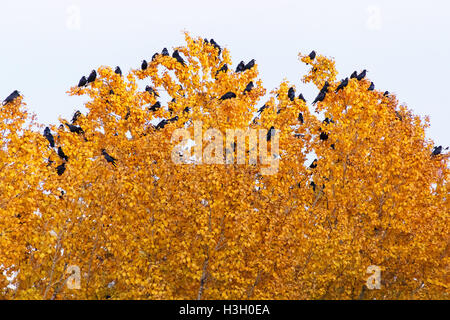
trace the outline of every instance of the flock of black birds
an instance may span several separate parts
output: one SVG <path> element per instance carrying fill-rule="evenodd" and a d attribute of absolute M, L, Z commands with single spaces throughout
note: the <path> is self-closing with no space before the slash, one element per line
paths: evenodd
<path fill-rule="evenodd" d="M 75 124 L 81 115 L 81 111 L 76 111 L 70 123 L 65 123 L 70 132 L 81 135 L 85 135 L 83 129 L 79 126 Z M 66 169 L 66 163 L 70 160 L 59 145 L 57 151 L 58 156 L 65 162 L 56 167 L 57 175 L 62 175 Z M 93 69 L 88 77 L 84 76 L 79 80 L 78 87 L 84 87 L 96 80 L 97 76 L 97 72 Z M 246 63 L 241 60 L 235 71 L 237 73 L 252 69 L 255 65 L 255 58 Z M 327 80 L 312 104 L 324 101 L 328 92 L 329 86 Z M 43 136 L 47 139 L 51 148 L 55 148 L 55 140 L 48 126 L 44 130 Z M 178 120 L 178 116 L 168 119 L 164 119 L 154 127 L 156 130 L 164 128 L 167 124 Z M 20 95 L 19 91 L 15 90 L 3 101 L 2 106 L 14 101 Z M 351 74 L 350 79 L 362 80 L 366 77 L 367 69 L 358 74 L 356 70 Z M 108 154 L 104 148 L 101 152 L 107 162 L 115 166 L 117 159 Z M 348 76 L 340 82 L 335 91 L 336 94 L 350 84 Z M 175 50 L 172 55 L 183 67 L 187 65 L 177 49 Z M 238 97 L 235 93 L 230 91 L 222 95 L 219 99 L 220 101 L 231 99 Z M 222 49 L 213 39 L 204 39 L 204 42 L 213 45 L 218 51 L 219 56 Z M 290 101 L 295 101 L 295 89 L 291 86 L 288 90 L 287 95 Z M 442 146 L 435 146 L 430 156 L 435 157 L 442 153 Z M 145 91 L 159 98 L 158 92 L 150 86 L 146 86 Z M 250 81 L 243 91 L 243 96 L 254 88 L 254 83 Z M 161 103 L 158 101 L 148 108 L 149 111 L 155 111 L 161 108 Z M 324 141 L 328 139 L 328 134 L 320 128 L 320 133 L 319 138 Z M 220 72 L 227 73 L 229 68 L 225 63 L 216 73 L 216 77 Z M 274 126 L 272 126 L 267 133 L 267 141 L 270 141 L 274 133 Z M 143 60 L 141 66 L 141 70 L 145 70 L 149 67 L 147 61 Z M 169 52 L 166 47 L 161 52 L 161 56 L 170 56 Z M 260 114 L 269 107 L 266 103 L 257 111 Z M 316 54 L 313 50 L 308 56 L 312 62 L 316 57 Z M 317 167 L 317 159 L 315 159 L 308 168 L 313 169 Z M 303 125 L 304 119 L 301 111 L 298 116 L 298 121 Z M 114 72 L 122 77 L 122 71 L 118 65 Z M 372 91 L 376 88 L 372 81 L 367 90 Z M 329 124 L 334 122 L 326 117 L 323 123 Z M 307 101 L 301 93 L 297 98 L 305 102 Z M 152 57 L 153 62 L 160 53 L 155 53 Z M 316 186 L 314 182 L 310 183 L 315 191 Z M 182 112 L 189 112 L 189 107 L 186 107 Z M 386 91 L 382 96 L 388 96 L 390 92 Z M 330 146 L 334 149 L 334 144 Z M 449 150 L 448 146 L 445 150 Z M 176 101 L 173 98 L 172 102 Z M 129 116 L 129 111 L 127 117 Z"/>

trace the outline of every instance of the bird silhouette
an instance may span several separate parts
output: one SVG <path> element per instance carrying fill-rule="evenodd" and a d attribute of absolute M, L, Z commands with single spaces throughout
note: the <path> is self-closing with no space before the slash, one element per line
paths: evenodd
<path fill-rule="evenodd" d="M 355 71 L 351 74 L 350 79 L 357 78 L 358 76 L 358 75 L 357 71 Z"/>
<path fill-rule="evenodd" d="M 71 120 L 71 123 L 74 124 L 78 119 L 81 115 L 81 113 L 78 109 L 74 114 Z"/>
<path fill-rule="evenodd" d="M 232 92 L 228 92 L 226 93 L 222 96 L 221 96 L 219 100 L 224 100 L 234 98 L 236 98 L 236 94 Z"/>
<path fill-rule="evenodd" d="M 163 48 L 162 53 L 163 56 L 170 56 L 169 52 L 167 48 Z"/>
<path fill-rule="evenodd" d="M 316 56 L 316 52 L 314 50 L 307 56 L 312 60 L 314 60 Z"/>
<path fill-rule="evenodd" d="M 298 99 L 303 100 L 305 103 L 306 101 L 306 100 L 302 94 L 300 92 L 300 96 L 299 94 Z"/>
<path fill-rule="evenodd" d="M 225 64 L 219 69 L 218 69 L 215 75 L 217 78 L 217 76 L 219 73 L 220 72 L 224 72 L 225 74 L 228 70 L 228 68 L 227 64 Z"/>
<path fill-rule="evenodd" d="M 148 66 L 148 64 L 146 60 L 143 60 L 141 65 L 141 69 L 144 70 L 146 70 Z"/>
<path fill-rule="evenodd" d="M 326 96 L 326 92 L 322 91 L 320 91 L 318 95 L 313 102 L 313 106 L 314 105 L 318 102 L 320 102 L 324 100 Z"/>
<path fill-rule="evenodd" d="M 324 141 L 328 139 L 328 134 L 324 133 L 326 132 L 321 132 L 320 137 L 320 139 Z"/>
<path fill-rule="evenodd" d="M 348 84 L 349 80 L 350 79 L 346 78 L 345 79 L 341 81 L 341 82 L 336 89 L 335 93 L 336 91 L 336 94 L 339 90 L 343 90 Z"/>
<path fill-rule="evenodd" d="M 365 78 L 366 76 L 367 71 L 365 69 L 357 76 L 357 80 L 359 81 Z"/>
<path fill-rule="evenodd" d="M 116 166 L 116 161 L 118 160 L 108 154 L 105 149 L 102 149 L 102 154 L 108 163 L 111 163 L 115 168 Z"/>
<path fill-rule="evenodd" d="M 243 61 L 241 61 L 238 65 L 235 72 L 238 73 L 244 71 L 246 66 L 245 65 Z"/>
<path fill-rule="evenodd" d="M 54 138 L 50 131 L 49 127 L 47 127 L 44 129 L 44 133 L 43 135 L 48 141 L 51 148 L 54 148 L 55 146 Z"/>
<path fill-rule="evenodd" d="M 288 91 L 288 98 L 292 101 L 294 101 L 295 97 L 295 89 L 292 87 L 290 87 Z"/>
<path fill-rule="evenodd" d="M 115 73 L 120 75 L 121 76 L 122 76 L 122 72 L 119 66 L 117 66 L 115 70 Z"/>
<path fill-rule="evenodd" d="M 217 50 L 218 48 L 218 55 L 222 54 L 221 53 L 221 49 L 222 50 L 220 46 L 213 40 L 215 39 L 210 39 L 210 44 L 213 45 Z"/>
<path fill-rule="evenodd" d="M 145 89 L 145 91 L 149 92 L 148 93 L 157 97 L 159 97 L 159 95 L 155 89 L 147 85 Z"/>
<path fill-rule="evenodd" d="M 180 55 L 178 50 L 175 50 L 172 55 L 172 57 L 176 59 L 178 62 L 184 66 L 185 66 L 185 62 L 181 56 Z"/>
<path fill-rule="evenodd" d="M 255 63 L 255 59 L 253 59 L 249 61 L 245 66 L 243 71 L 248 70 L 249 70 L 254 67 Z"/>
<path fill-rule="evenodd" d="M 164 119 L 160 122 L 159 122 L 155 128 L 157 130 L 164 128 L 166 124 L 167 125 L 169 122 L 169 121 L 165 119 Z"/>
<path fill-rule="evenodd" d="M 310 164 L 309 168 L 313 169 L 317 167 L 317 159 L 313 160 L 314 161 Z"/>
<path fill-rule="evenodd" d="M 432 156 L 436 156 L 440 154 L 441 154 L 442 150 L 442 146 L 438 146 L 437 148 L 436 145 L 433 149 L 432 154 Z"/>
<path fill-rule="evenodd" d="M 79 126 L 73 125 L 66 122 L 65 125 L 69 128 L 70 132 L 79 134 L 83 134 L 84 133 L 83 129 Z"/>
<path fill-rule="evenodd" d="M 66 161 L 70 160 L 69 159 L 68 156 L 64 153 L 61 147 L 59 145 L 57 152 L 58 156 L 62 159 Z"/>
<path fill-rule="evenodd" d="M 389 97 L 389 91 L 385 91 L 383 94 L 383 96 L 387 97 L 388 95 Z"/>
<path fill-rule="evenodd" d="M 87 84 L 87 80 L 85 76 L 82 76 L 82 77 L 79 82 L 78 85 L 78 87 L 82 87 L 86 85 Z"/>
<path fill-rule="evenodd" d="M 7 105 L 5 104 L 12 102 L 21 95 L 20 94 L 17 90 L 15 90 L 3 101 L 3 105 Z"/>
<path fill-rule="evenodd" d="M 159 109 L 160 107 L 161 109 L 161 104 L 158 100 L 155 104 L 148 108 L 149 111 L 155 111 Z"/>
<path fill-rule="evenodd" d="M 246 94 L 246 92 L 249 92 L 253 89 L 254 85 L 252 81 L 250 81 L 247 85 L 243 92 L 243 94 Z"/>
<path fill-rule="evenodd" d="M 265 104 L 258 110 L 258 113 L 262 113 L 267 107 L 268 109 L 268 105 L 266 104 Z"/>
<path fill-rule="evenodd" d="M 57 173 L 60 176 L 65 172 L 66 168 L 65 164 L 67 163 L 63 162 L 62 164 L 56 167 Z"/>
<path fill-rule="evenodd" d="M 95 81 L 97 76 L 97 74 L 95 70 L 92 70 L 87 80 L 87 83 L 90 83 Z"/>
<path fill-rule="evenodd" d="M 298 120 L 302 125 L 304 123 L 304 119 L 302 113 L 300 112 L 298 116 Z"/>
<path fill-rule="evenodd" d="M 370 87 L 369 85 L 368 91 L 373 91 L 375 88 L 375 86 L 373 82 L 371 82 Z"/>

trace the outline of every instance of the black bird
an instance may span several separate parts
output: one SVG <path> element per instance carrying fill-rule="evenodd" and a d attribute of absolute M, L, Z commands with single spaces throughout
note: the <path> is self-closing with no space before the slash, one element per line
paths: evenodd
<path fill-rule="evenodd" d="M 148 66 L 148 64 L 146 60 L 143 60 L 142 65 L 141 63 L 141 68 L 142 70 L 146 70 Z"/>
<path fill-rule="evenodd" d="M 370 87 L 369 85 L 368 91 L 373 91 L 375 88 L 375 86 L 373 82 L 371 82 Z"/>
<path fill-rule="evenodd" d="M 302 94 L 301 93 L 298 97 L 298 99 L 303 100 L 305 103 L 306 101 L 306 100 Z"/>
<path fill-rule="evenodd" d="M 190 108 L 189 107 L 185 107 L 183 110 L 183 113 L 186 113 L 190 111 Z"/>
<path fill-rule="evenodd" d="M 320 139 L 324 141 L 328 139 L 328 134 L 324 133 L 326 132 L 321 132 L 320 137 Z"/>
<path fill-rule="evenodd" d="M 254 85 L 252 81 L 250 81 L 247 85 L 243 92 L 243 94 L 246 94 L 246 92 L 249 92 L 253 89 Z"/>
<path fill-rule="evenodd" d="M 325 81 L 324 85 L 321 90 L 321 92 L 327 93 L 328 91 L 329 86 L 329 82 L 327 81 Z"/>
<path fill-rule="evenodd" d="M 322 122 L 322 123 L 331 124 L 329 123 L 334 123 L 334 122 L 331 118 L 331 121 L 327 116 Z"/>
<path fill-rule="evenodd" d="M 204 42 L 208 44 L 209 44 L 209 42 L 207 38 L 204 38 Z"/>
<path fill-rule="evenodd" d="M 184 66 L 185 66 L 185 62 L 181 56 L 180 55 L 178 50 L 175 50 L 172 55 L 173 59 L 174 58 L 180 63 Z"/>
<path fill-rule="evenodd" d="M 442 146 L 438 146 L 437 148 L 436 145 L 433 149 L 432 154 L 432 156 L 436 156 L 440 154 L 441 154 L 442 150 Z"/>
<path fill-rule="evenodd" d="M 350 79 L 357 78 L 358 74 L 357 71 L 355 71 L 351 74 Z"/>
<path fill-rule="evenodd" d="M 156 130 L 164 128 L 166 124 L 167 125 L 169 122 L 169 121 L 165 119 L 164 119 L 160 122 L 159 122 L 155 128 Z"/>
<path fill-rule="evenodd" d="M 155 53 L 152 57 L 152 61 L 154 61 L 159 54 L 160 53 Z"/>
<path fill-rule="evenodd" d="M 66 169 L 65 164 L 67 163 L 63 162 L 62 164 L 56 167 L 57 173 L 60 176 L 64 173 Z"/>
<path fill-rule="evenodd" d="M 155 111 L 159 109 L 160 107 L 161 109 L 161 104 L 158 100 L 155 104 L 148 108 L 149 111 Z"/>
<path fill-rule="evenodd" d="M 335 93 L 336 91 L 336 94 L 339 90 L 343 90 L 348 84 L 349 80 L 350 79 L 346 78 L 344 79 L 343 79 L 336 89 Z"/>
<path fill-rule="evenodd" d="M 92 70 L 92 71 L 89 76 L 87 80 L 87 83 L 90 83 L 95 81 L 97 76 L 97 74 L 95 70 Z"/>
<path fill-rule="evenodd" d="M 70 160 L 69 159 L 68 156 L 64 153 L 61 147 L 59 145 L 57 152 L 58 156 L 62 159 L 66 161 Z"/>
<path fill-rule="evenodd" d="M 307 56 L 312 60 L 314 60 L 316 56 L 316 52 L 314 50 Z"/>
<path fill-rule="evenodd" d="M 78 87 L 82 87 L 86 85 L 87 84 L 87 80 L 85 76 L 83 76 L 80 80 L 78 84 Z"/>
<path fill-rule="evenodd" d="M 313 105 L 324 100 L 326 96 L 326 92 L 322 91 L 320 91 L 318 95 L 315 99 L 313 103 Z"/>
<path fill-rule="evenodd" d="M 385 91 L 383 95 L 384 96 L 388 96 L 389 95 L 389 91 Z"/>
<path fill-rule="evenodd" d="M 316 159 L 310 164 L 309 168 L 313 169 L 317 167 L 317 159 Z"/>
<path fill-rule="evenodd" d="M 167 120 L 169 121 L 167 122 L 174 122 L 178 121 L 178 116 L 176 116 Z"/>
<path fill-rule="evenodd" d="M 267 141 L 270 141 L 272 136 L 272 134 L 276 133 L 274 131 L 274 126 L 270 126 L 272 127 L 268 130 L 267 137 Z"/>
<path fill-rule="evenodd" d="M 145 91 L 146 91 L 150 94 L 152 94 L 157 97 L 159 97 L 159 95 L 155 89 L 147 85 L 145 89 Z"/>
<path fill-rule="evenodd" d="M 74 114 L 72 118 L 71 123 L 74 124 L 78 119 L 81 115 L 81 113 L 78 109 Z"/>
<path fill-rule="evenodd" d="M 49 143 L 51 148 L 54 148 L 55 146 L 54 138 L 50 131 L 49 127 L 47 127 L 44 129 L 44 133 L 43 136 L 47 139 Z"/>
<path fill-rule="evenodd" d="M 316 184 L 313 182 L 311 182 L 310 185 L 313 189 L 314 193 L 316 190 Z"/>
<path fill-rule="evenodd" d="M 266 105 L 268 104 L 264 104 L 258 111 L 258 113 L 262 113 L 262 111 L 263 111 L 270 106 Z"/>
<path fill-rule="evenodd" d="M 168 49 L 167 48 L 163 48 L 162 53 L 163 56 L 169 56 L 170 55 Z"/>
<path fill-rule="evenodd" d="M 221 49 L 222 50 L 220 46 L 213 40 L 215 39 L 211 39 L 210 42 L 211 46 L 212 44 L 217 50 L 218 48 L 218 55 L 222 54 L 221 53 Z"/>
<path fill-rule="evenodd" d="M 120 75 L 121 76 L 122 76 L 122 72 L 119 66 L 117 66 L 115 70 L 115 73 Z"/>
<path fill-rule="evenodd" d="M 216 77 L 219 72 L 224 72 L 225 74 L 228 70 L 228 68 L 227 64 L 224 64 L 221 68 L 217 70 L 216 75 Z"/>
<path fill-rule="evenodd" d="M 102 154 L 108 163 L 112 163 L 115 168 L 116 166 L 116 164 L 115 161 L 118 160 L 108 154 L 105 149 L 102 149 Z"/>
<path fill-rule="evenodd" d="M 13 101 L 20 96 L 19 92 L 16 90 L 15 90 L 3 101 L 3 105 L 7 105 L 6 104 Z"/>
<path fill-rule="evenodd" d="M 64 124 L 69 128 L 70 132 L 80 134 L 84 133 L 83 129 L 79 126 L 74 125 L 67 123 Z"/>
<path fill-rule="evenodd" d="M 236 94 L 232 92 L 228 92 L 224 94 L 219 100 L 224 100 L 234 98 L 236 98 Z"/>
<path fill-rule="evenodd" d="M 366 72 L 368 72 L 364 69 L 357 77 L 357 81 L 358 79 L 359 81 L 365 78 L 366 76 Z"/>
<path fill-rule="evenodd" d="M 302 125 L 304 123 L 304 119 L 302 113 L 300 112 L 298 116 L 298 120 Z"/>
<path fill-rule="evenodd" d="M 290 87 L 288 91 L 288 98 L 292 101 L 294 101 L 295 97 L 295 89 L 292 87 Z"/>
<path fill-rule="evenodd" d="M 249 61 L 245 66 L 243 71 L 248 70 L 249 70 L 254 67 L 255 63 L 255 59 L 253 59 Z"/>
<path fill-rule="evenodd" d="M 235 72 L 238 73 L 244 71 L 246 66 L 245 65 L 243 61 L 241 61 L 238 65 Z"/>

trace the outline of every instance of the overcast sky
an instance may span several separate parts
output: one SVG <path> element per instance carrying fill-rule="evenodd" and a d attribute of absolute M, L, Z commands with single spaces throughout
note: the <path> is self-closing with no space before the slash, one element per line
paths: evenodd
<path fill-rule="evenodd" d="M 17 88 L 24 95 L 26 103 L 42 123 L 56 123 L 58 116 L 69 118 L 82 103 L 79 97 L 69 97 L 65 92 L 72 86 L 77 84 L 81 76 L 102 65 L 119 66 L 125 71 L 139 66 L 143 58 L 149 60 L 155 51 L 184 44 L 183 30 L 189 31 L 194 36 L 213 38 L 220 44 L 230 49 L 235 67 L 240 60 L 256 59 L 264 85 L 270 91 L 285 78 L 295 84 L 310 102 L 318 92 L 310 86 L 302 84 L 301 79 L 307 68 L 297 59 L 298 52 L 308 53 L 313 49 L 321 54 L 335 58 L 340 78 L 346 77 L 354 70 L 367 69 L 369 77 L 379 90 L 393 92 L 418 115 L 431 117 L 431 126 L 427 133 L 437 144 L 450 145 L 450 97 L 447 78 L 450 73 L 450 1 L 382 0 L 323 0 L 319 1 L 279 0 L 240 1 L 174 0 L 95 0 L 18 0 L 12 1 L 0 0 L 0 100 Z"/>

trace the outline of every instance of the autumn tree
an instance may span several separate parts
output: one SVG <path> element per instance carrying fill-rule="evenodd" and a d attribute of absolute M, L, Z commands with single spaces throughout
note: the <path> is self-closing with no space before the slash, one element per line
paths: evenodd
<path fill-rule="evenodd" d="M 430 155 L 433 144 L 424 134 L 429 121 L 416 116 L 405 106 L 399 105 L 395 95 L 372 90 L 370 79 L 351 77 L 342 87 L 333 60 L 322 56 L 298 56 L 311 68 L 302 81 L 313 84 L 325 94 L 316 105 L 308 104 L 300 93 L 300 86 L 284 81 L 268 94 L 258 76 L 258 65 L 251 61 L 233 68 L 229 51 L 213 42 L 185 35 L 186 45 L 175 48 L 172 56 L 163 52 L 147 59 L 140 67 L 124 74 L 106 66 L 99 67 L 88 84 L 71 87 L 69 95 L 87 95 L 86 112 L 72 119 L 60 119 L 60 126 L 50 126 L 56 147 L 49 147 L 46 138 L 28 124 L 22 97 L 0 108 L 2 137 L 0 187 L 2 196 L 0 210 L 0 286 L 3 298 L 74 299 L 412 299 L 448 298 L 448 221 L 450 204 L 448 198 L 448 155 Z M 247 138 L 245 145 L 225 139 L 228 130 L 271 129 L 276 129 L 277 138 L 260 139 L 256 146 Z M 273 174 L 264 174 L 265 163 L 250 163 L 251 150 L 265 143 L 279 163 Z M 173 161 L 173 150 L 181 141 L 175 137 L 178 129 L 183 129 L 195 143 L 179 151 L 180 161 Z M 381 288 L 372 290 L 366 286 L 368 266 L 378 266 L 381 271 Z M 73 279 L 71 265 L 79 267 L 81 286 L 76 290 L 67 283 Z M 245 164 L 226 161 L 227 152 L 236 158 L 241 147 L 245 149 Z M 200 151 L 200 158 L 192 154 L 194 150 Z"/>

